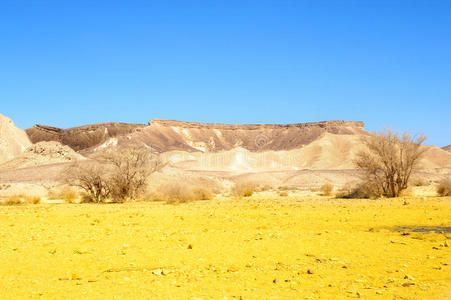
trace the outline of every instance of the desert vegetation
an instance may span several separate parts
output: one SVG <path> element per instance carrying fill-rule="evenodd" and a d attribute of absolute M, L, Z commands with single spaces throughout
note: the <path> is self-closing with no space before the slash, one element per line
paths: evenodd
<path fill-rule="evenodd" d="M 231 194 L 235 197 L 249 197 L 253 195 L 258 189 L 258 185 L 256 183 L 248 181 L 237 181 L 231 190 Z"/>
<path fill-rule="evenodd" d="M 386 131 L 363 137 L 362 140 L 367 149 L 358 153 L 354 163 L 356 167 L 363 172 L 363 182 L 360 187 L 365 193 L 388 197 L 397 197 L 408 187 L 411 176 L 419 167 L 419 162 L 427 150 L 421 146 L 427 137 L 424 136 L 413 137 L 407 133 L 399 134 L 390 130 Z"/>
<path fill-rule="evenodd" d="M 446 178 L 446 179 L 441 180 L 437 188 L 437 194 L 440 196 L 451 196 L 451 180 L 450 178 Z"/>
<path fill-rule="evenodd" d="M 136 199 L 144 193 L 149 175 L 157 170 L 161 167 L 161 163 L 157 156 L 152 153 L 149 149 L 135 145 L 115 151 L 107 151 L 95 156 L 93 161 L 73 164 L 66 172 L 66 183 L 84 191 L 85 198 L 87 202 L 103 203 L 107 201 L 118 202 L 123 202 Z"/>

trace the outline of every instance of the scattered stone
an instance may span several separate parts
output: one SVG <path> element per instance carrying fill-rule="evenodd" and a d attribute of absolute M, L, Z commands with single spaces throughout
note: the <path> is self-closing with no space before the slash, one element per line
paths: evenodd
<path fill-rule="evenodd" d="M 416 279 L 412 276 L 407 274 L 404 276 L 404 279 L 411 280 L 412 281 Z"/>
<path fill-rule="evenodd" d="M 404 287 L 409 287 L 415 285 L 415 283 L 411 282 L 406 282 L 401 285 Z"/>
<path fill-rule="evenodd" d="M 309 269 L 307 270 L 307 274 L 314 274 L 313 270 Z"/>
<path fill-rule="evenodd" d="M 193 249 L 193 247 L 190 243 L 187 248 L 188 249 Z"/>

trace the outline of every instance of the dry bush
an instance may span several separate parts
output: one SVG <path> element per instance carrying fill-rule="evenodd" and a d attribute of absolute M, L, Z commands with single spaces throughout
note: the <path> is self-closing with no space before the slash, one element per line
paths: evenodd
<path fill-rule="evenodd" d="M 327 184 L 322 185 L 319 190 L 323 196 L 330 196 L 334 188 L 335 187 L 331 184 L 329 183 L 325 183 Z"/>
<path fill-rule="evenodd" d="M 95 156 L 93 162 L 81 164 L 76 164 L 70 169 L 66 171 L 67 175 L 66 181 L 69 185 L 78 187 L 83 190 L 86 196 L 85 201 L 98 203 L 110 201 L 115 202 L 123 202 L 137 199 L 143 195 L 149 175 L 162 167 L 161 161 L 149 149 L 144 146 L 133 145 L 126 148 L 101 153 Z"/>
<path fill-rule="evenodd" d="M 3 202 L 3 205 L 12 205 L 31 204 L 37 204 L 41 203 L 41 197 L 37 196 L 24 195 L 20 194 L 21 195 L 12 195 L 5 198 Z"/>
<path fill-rule="evenodd" d="M 79 197 L 78 192 L 70 186 L 66 186 L 61 189 L 53 189 L 48 191 L 48 198 L 52 200 L 62 200 L 67 203 L 75 203 L 76 201 Z"/>
<path fill-rule="evenodd" d="M 155 200 L 164 201 L 168 203 L 183 203 L 195 201 L 196 199 L 195 195 L 191 187 L 186 184 L 173 182 L 160 186 L 157 191 Z"/>
<path fill-rule="evenodd" d="M 266 185 L 261 186 L 259 190 L 263 192 L 272 190 L 272 187 L 270 185 L 266 184 Z"/>
<path fill-rule="evenodd" d="M 424 136 L 412 137 L 407 133 L 400 135 L 390 130 L 386 130 L 385 132 L 377 133 L 371 136 L 364 137 L 363 142 L 368 150 L 359 152 L 354 162 L 357 168 L 363 171 L 363 180 L 371 185 L 376 185 L 378 195 L 389 197 L 398 197 L 408 186 L 410 178 L 413 172 L 418 169 L 419 163 L 427 148 L 421 147 L 426 138 Z"/>
<path fill-rule="evenodd" d="M 236 197 L 249 197 L 253 195 L 256 191 L 258 186 L 254 183 L 250 182 L 238 182 L 232 187 L 231 194 Z"/>
<path fill-rule="evenodd" d="M 24 202 L 27 204 L 37 204 L 41 203 L 41 197 L 37 196 L 24 196 Z"/>
<path fill-rule="evenodd" d="M 78 195 L 77 191 L 76 191 L 72 188 L 67 186 L 61 190 L 59 194 L 60 198 L 60 199 L 64 200 L 64 202 L 72 204 L 73 203 L 75 203 L 79 196 Z"/>
<path fill-rule="evenodd" d="M 280 191 L 293 191 L 297 190 L 297 187 L 291 186 L 279 186 L 278 189 Z"/>
<path fill-rule="evenodd" d="M 7 206 L 14 205 L 19 205 L 24 203 L 23 198 L 23 196 L 19 195 L 10 195 L 12 196 L 5 197 L 5 198 L 2 204 L 5 205 L 9 205 Z"/>
<path fill-rule="evenodd" d="M 353 199 L 374 199 L 381 195 L 377 185 L 365 182 L 355 185 L 346 185 L 339 190 L 336 194 L 336 198 Z"/>
<path fill-rule="evenodd" d="M 437 187 L 437 192 L 439 196 L 451 196 L 451 179 L 443 179 L 439 184 Z"/>
<path fill-rule="evenodd" d="M 98 203 L 105 202 L 111 194 L 111 188 L 112 186 L 110 173 L 106 166 L 98 162 L 92 162 L 88 164 L 81 164 L 77 163 L 70 167 L 66 172 L 67 176 L 66 181 L 69 185 L 77 187 L 84 191 L 85 198 L 85 202 L 91 202 Z"/>
<path fill-rule="evenodd" d="M 214 198 L 214 194 L 210 189 L 203 187 L 194 187 L 192 190 L 193 193 L 196 200 L 211 200 Z"/>

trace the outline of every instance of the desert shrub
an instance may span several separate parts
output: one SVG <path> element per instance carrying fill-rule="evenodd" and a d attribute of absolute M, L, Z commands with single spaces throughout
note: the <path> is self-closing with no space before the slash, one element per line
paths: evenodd
<path fill-rule="evenodd" d="M 78 198 L 78 194 L 73 188 L 66 186 L 68 187 L 62 188 L 64 189 L 60 191 L 60 199 L 64 200 L 64 202 L 69 203 L 75 203 Z"/>
<path fill-rule="evenodd" d="M 205 187 L 196 187 L 192 189 L 192 191 L 196 200 L 211 200 L 215 197 L 214 196 L 213 192 L 209 189 Z"/>
<path fill-rule="evenodd" d="M 10 195 L 12 196 L 5 197 L 4 202 L 3 200 L 3 205 L 19 205 L 24 203 L 22 195 Z"/>
<path fill-rule="evenodd" d="M 421 136 L 413 137 L 406 132 L 402 135 L 387 129 L 386 131 L 363 137 L 362 140 L 367 149 L 358 153 L 354 162 L 356 167 L 362 171 L 365 182 L 378 186 L 375 190 L 380 196 L 393 197 L 398 197 L 403 190 L 407 189 L 411 175 L 419 168 L 419 164 L 427 148 L 421 146 L 427 137 Z"/>
<path fill-rule="evenodd" d="M 231 194 L 236 197 L 248 197 L 252 196 L 257 189 L 257 185 L 251 182 L 238 182 L 232 187 Z"/>
<path fill-rule="evenodd" d="M 160 186 L 156 194 L 155 200 L 165 201 L 168 203 L 184 203 L 194 201 L 197 199 L 191 187 L 186 184 L 173 182 L 167 184 Z"/>
<path fill-rule="evenodd" d="M 24 202 L 27 204 L 37 204 L 41 203 L 41 197 L 37 196 L 24 196 Z"/>
<path fill-rule="evenodd" d="M 287 197 L 288 196 L 288 192 L 284 191 L 279 191 L 278 194 L 280 197 Z"/>
<path fill-rule="evenodd" d="M 264 185 L 260 187 L 260 191 L 265 192 L 263 191 L 268 191 L 272 190 L 272 187 L 270 185 L 266 184 L 267 185 Z"/>
<path fill-rule="evenodd" d="M 322 185 L 319 190 L 320 190 L 321 194 L 324 196 L 330 196 L 334 188 L 335 187 L 331 184 L 329 183 L 325 183 L 327 184 Z"/>
<path fill-rule="evenodd" d="M 18 194 L 20 195 L 12 195 L 5 198 L 3 202 L 3 205 L 11 205 L 30 204 L 37 204 L 41 203 L 41 197 L 28 195 Z"/>
<path fill-rule="evenodd" d="M 443 196 L 451 196 L 451 179 L 443 179 L 439 184 L 437 187 L 437 191 L 438 195 Z"/>
<path fill-rule="evenodd" d="M 103 152 L 94 156 L 94 160 L 88 163 L 76 164 L 66 171 L 66 183 L 81 189 L 89 199 L 84 200 L 99 203 L 108 201 L 113 202 L 122 202 L 130 200 L 136 200 L 144 193 L 148 176 L 162 167 L 161 161 L 146 146 L 133 145 L 114 151 Z"/>
<path fill-rule="evenodd" d="M 278 189 L 280 191 L 293 191 L 297 190 L 297 187 L 291 186 L 279 186 Z"/>
<path fill-rule="evenodd" d="M 336 198 L 355 199 L 367 199 L 371 198 L 372 199 L 376 198 L 381 195 L 377 185 L 373 183 L 369 182 L 363 182 L 356 185 L 346 185 L 339 190 L 336 194 Z"/>

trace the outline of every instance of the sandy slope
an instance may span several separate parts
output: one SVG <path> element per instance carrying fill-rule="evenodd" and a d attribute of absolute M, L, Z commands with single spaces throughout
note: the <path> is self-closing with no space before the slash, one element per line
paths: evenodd
<path fill-rule="evenodd" d="M 26 133 L 22 130 L 16 127 L 12 120 L 0 114 L 0 164 L 7 161 L 22 153 L 25 149 L 32 145 Z"/>

